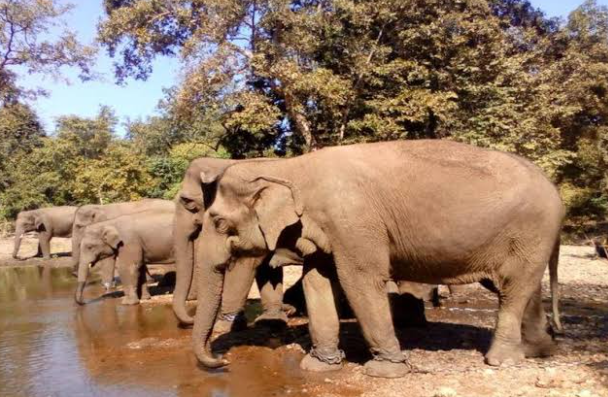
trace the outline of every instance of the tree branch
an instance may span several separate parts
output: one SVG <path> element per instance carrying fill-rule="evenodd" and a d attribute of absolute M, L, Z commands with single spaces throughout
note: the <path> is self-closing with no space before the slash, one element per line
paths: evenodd
<path fill-rule="evenodd" d="M 372 48 L 367 58 L 365 65 L 361 70 L 357 77 L 353 86 L 353 91 L 356 92 L 363 78 L 364 73 L 371 62 L 379 45 L 383 35 L 384 29 L 386 26 L 386 22 L 380 30 L 378 35 Z M 340 144 L 343 141 L 345 132 L 346 126 L 350 112 L 351 106 L 347 106 L 343 114 L 341 125 L 339 131 L 339 140 Z"/>

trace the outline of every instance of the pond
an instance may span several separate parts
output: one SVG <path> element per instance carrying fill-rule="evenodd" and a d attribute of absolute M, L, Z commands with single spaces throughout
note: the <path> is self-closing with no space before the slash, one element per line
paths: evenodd
<path fill-rule="evenodd" d="M 244 346 L 230 350 L 230 354 L 238 354 L 230 370 L 211 373 L 199 368 L 191 349 L 191 330 L 178 327 L 169 303 L 161 304 L 142 304 L 134 307 L 120 306 L 120 299 L 96 299 L 82 308 L 72 301 L 76 282 L 68 268 L 25 266 L 0 268 L 0 396 L 197 396 L 230 397 L 268 395 L 307 395 L 304 378 L 297 366 L 302 353 Z M 90 286 L 87 292 L 88 298 L 101 295 L 100 287 Z"/>

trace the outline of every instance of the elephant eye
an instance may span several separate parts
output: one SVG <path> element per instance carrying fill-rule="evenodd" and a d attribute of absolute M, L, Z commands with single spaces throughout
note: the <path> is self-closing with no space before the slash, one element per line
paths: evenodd
<path fill-rule="evenodd" d="M 180 200 L 183 206 L 189 211 L 194 212 L 198 210 L 199 209 L 197 204 L 195 200 L 188 197 L 182 196 L 181 195 Z"/>
<path fill-rule="evenodd" d="M 218 218 L 214 220 L 214 225 L 217 232 L 223 234 L 227 234 L 231 229 L 229 222 L 225 219 L 221 218 Z"/>

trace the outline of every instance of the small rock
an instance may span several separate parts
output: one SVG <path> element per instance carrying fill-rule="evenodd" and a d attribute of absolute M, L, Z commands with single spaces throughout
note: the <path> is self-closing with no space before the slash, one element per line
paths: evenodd
<path fill-rule="evenodd" d="M 457 396 L 457 394 L 455 390 L 451 388 L 447 387 L 443 387 L 438 390 L 440 391 L 435 392 L 434 397 L 453 397 Z"/>

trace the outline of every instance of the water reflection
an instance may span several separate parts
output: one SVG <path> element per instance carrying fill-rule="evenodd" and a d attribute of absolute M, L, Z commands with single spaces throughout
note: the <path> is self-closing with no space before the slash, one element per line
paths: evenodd
<path fill-rule="evenodd" d="M 197 368 L 196 361 L 191 352 L 190 330 L 179 329 L 169 305 L 141 305 L 134 307 L 121 306 L 118 299 L 106 299 L 81 307 L 77 306 L 72 299 L 75 282 L 68 269 L 44 267 L 23 267 L 19 268 L 0 268 L 0 396 L 214 396 L 221 397 L 258 396 L 288 393 L 293 396 L 307 395 L 301 392 L 304 380 L 298 369 L 299 355 L 265 348 L 240 347 L 231 350 L 230 355 L 239 355 L 229 372 L 207 373 Z"/>

